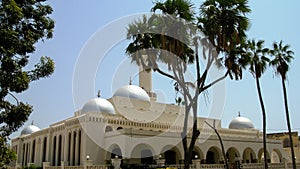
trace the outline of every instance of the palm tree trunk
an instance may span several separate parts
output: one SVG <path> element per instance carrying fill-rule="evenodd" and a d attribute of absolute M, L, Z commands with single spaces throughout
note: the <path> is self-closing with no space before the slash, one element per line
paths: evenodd
<path fill-rule="evenodd" d="M 256 75 L 256 84 L 258 92 L 260 104 L 261 106 L 263 122 L 263 143 L 264 159 L 264 165 L 265 169 L 268 169 L 268 165 L 267 152 L 266 135 L 266 114 L 263 100 L 260 86 L 259 78 Z"/>
<path fill-rule="evenodd" d="M 288 105 L 287 94 L 285 83 L 284 79 L 282 78 L 281 77 L 282 81 L 282 84 L 284 97 L 285 111 L 286 115 L 286 119 L 288 130 L 289 137 L 290 143 L 291 153 L 292 157 L 293 169 L 296 169 L 295 152 L 294 154 L 293 140 L 292 138 L 291 127 L 289 113 Z"/>

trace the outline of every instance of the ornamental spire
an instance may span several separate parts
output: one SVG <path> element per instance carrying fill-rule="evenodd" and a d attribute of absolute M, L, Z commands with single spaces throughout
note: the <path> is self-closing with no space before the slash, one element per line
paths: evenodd
<path fill-rule="evenodd" d="M 102 97 L 101 96 L 101 90 L 98 90 L 97 95 L 98 98 Z"/>

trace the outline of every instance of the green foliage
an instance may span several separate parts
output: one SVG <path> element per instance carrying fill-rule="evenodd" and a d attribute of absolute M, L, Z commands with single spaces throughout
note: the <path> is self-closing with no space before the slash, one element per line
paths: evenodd
<path fill-rule="evenodd" d="M 282 41 L 281 41 L 278 43 L 274 42 L 273 44 L 273 48 L 269 51 L 270 55 L 274 57 L 270 62 L 270 65 L 274 67 L 276 71 L 276 74 L 280 75 L 285 81 L 286 79 L 286 75 L 289 70 L 289 65 L 291 61 L 293 58 L 294 52 L 288 48 L 290 48 L 290 45 L 284 45 Z"/>
<path fill-rule="evenodd" d="M 1 149 L 0 158 L 0 166 L 2 167 L 14 160 L 16 159 L 16 155 L 7 144 L 6 138 L 0 137 L 0 151 Z"/>
<path fill-rule="evenodd" d="M 0 131 L 1 143 L 0 156 L 11 158 L 10 153 L 7 148 L 6 142 L 9 135 L 23 125 L 32 111 L 32 106 L 28 104 L 18 100 L 15 94 L 20 93 L 28 89 L 30 82 L 46 77 L 52 74 L 54 70 L 54 63 L 50 57 L 41 57 L 40 62 L 36 64 L 32 70 L 28 70 L 28 66 L 30 54 L 35 51 L 35 44 L 41 40 L 47 39 L 51 38 L 54 27 L 54 21 L 49 16 L 52 12 L 52 8 L 48 5 L 45 4 L 45 0 L 2 0 L 0 4 L 0 84 Z M 0 158 L 0 167 L 7 163 L 4 158 Z"/>
<path fill-rule="evenodd" d="M 26 169 L 41 169 L 44 168 L 36 165 L 31 165 L 23 168 Z"/>
<path fill-rule="evenodd" d="M 246 33 L 249 27 L 249 20 L 246 15 L 251 12 L 251 10 L 248 5 L 248 0 L 206 0 L 200 7 L 200 15 L 198 18 L 198 26 L 201 31 L 208 37 L 210 41 L 216 49 L 218 53 L 223 52 L 225 53 L 225 57 L 221 58 L 232 80 L 234 76 L 236 80 L 243 78 L 242 77 L 242 70 L 238 62 L 237 56 L 240 52 L 236 49 L 240 47 L 241 44 L 245 42 L 246 38 L 247 38 Z"/>

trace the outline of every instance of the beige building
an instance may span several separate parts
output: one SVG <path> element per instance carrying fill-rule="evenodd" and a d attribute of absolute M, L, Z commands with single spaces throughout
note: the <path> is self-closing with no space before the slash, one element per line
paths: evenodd
<path fill-rule="evenodd" d="M 82 166 L 88 162 L 94 165 L 100 165 L 112 163 L 112 159 L 120 159 L 122 164 L 182 164 L 184 157 L 183 148 L 181 142 L 181 134 L 184 116 L 184 107 L 171 104 L 160 103 L 156 101 L 156 97 L 155 93 L 151 93 L 151 72 L 142 72 L 140 75 L 140 86 L 130 85 L 125 86 L 117 90 L 111 98 L 107 100 L 99 97 L 90 100 L 83 106 L 81 110 L 76 111 L 72 117 L 53 124 L 47 128 L 41 129 L 33 125 L 28 126 L 23 129 L 20 136 L 12 139 L 12 147 L 17 153 L 17 157 L 16 166 L 26 166 L 33 164 L 40 166 L 46 164 L 52 166 Z M 263 154 L 262 133 L 254 127 L 253 123 L 248 119 L 244 117 L 237 117 L 232 120 L 228 128 L 221 128 L 221 120 L 198 117 L 198 125 L 201 133 L 196 142 L 193 154 L 193 158 L 200 164 L 216 164 L 225 163 L 221 151 L 220 143 L 216 134 L 205 122 L 214 124 L 221 136 L 229 163 L 234 163 L 238 160 L 243 163 L 261 163 L 263 158 L 266 157 L 270 163 L 279 163 L 283 161 L 286 155 L 280 140 L 272 139 L 267 139 L 267 147 L 268 153 L 265 157 Z"/>
<path fill-rule="evenodd" d="M 272 133 L 267 135 L 268 138 L 272 139 L 276 139 L 282 141 L 283 148 L 285 152 L 289 155 L 289 159 L 291 162 L 292 157 L 291 152 L 291 148 L 290 141 L 289 137 L 288 132 L 283 132 L 279 133 Z M 298 134 L 298 132 L 292 132 L 293 146 L 295 154 L 297 164 L 298 163 L 300 163 L 300 138 Z"/>

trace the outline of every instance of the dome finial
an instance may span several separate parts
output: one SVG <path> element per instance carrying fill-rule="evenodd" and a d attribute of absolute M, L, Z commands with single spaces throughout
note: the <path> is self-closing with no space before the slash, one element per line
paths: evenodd
<path fill-rule="evenodd" d="M 34 121 L 33 119 L 31 125 L 34 125 Z"/>
<path fill-rule="evenodd" d="M 102 97 L 101 96 L 101 90 L 98 90 L 97 95 L 98 98 Z"/>
<path fill-rule="evenodd" d="M 132 77 L 130 75 L 129 84 L 130 85 L 132 85 Z"/>
<path fill-rule="evenodd" d="M 241 117 L 240 110 L 238 113 L 238 117 Z"/>

